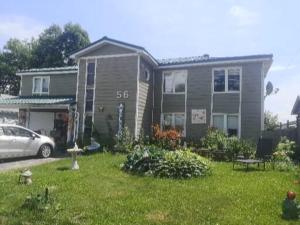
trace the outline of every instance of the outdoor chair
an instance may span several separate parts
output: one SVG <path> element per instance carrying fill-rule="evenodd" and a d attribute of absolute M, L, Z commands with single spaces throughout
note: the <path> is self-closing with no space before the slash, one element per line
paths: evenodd
<path fill-rule="evenodd" d="M 259 139 L 256 152 L 255 154 L 255 158 L 251 159 L 252 158 L 246 158 L 242 156 L 234 156 L 233 161 L 233 169 L 235 169 L 235 165 L 238 164 L 245 166 L 247 172 L 249 169 L 249 165 L 254 164 L 255 166 L 255 163 L 259 169 L 261 164 L 262 164 L 265 171 L 266 166 L 266 162 L 270 162 L 272 163 L 272 167 L 274 168 L 274 164 L 272 160 L 272 139 Z"/>

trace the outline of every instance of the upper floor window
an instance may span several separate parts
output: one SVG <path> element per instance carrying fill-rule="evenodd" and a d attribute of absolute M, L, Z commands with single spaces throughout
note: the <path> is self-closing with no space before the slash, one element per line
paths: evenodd
<path fill-rule="evenodd" d="M 168 71 L 163 73 L 163 92 L 167 94 L 180 93 L 185 93 L 186 87 L 187 72 L 185 71 Z"/>
<path fill-rule="evenodd" d="M 145 80 L 148 81 L 150 80 L 150 71 L 147 69 L 146 68 L 144 72 L 145 78 Z"/>
<path fill-rule="evenodd" d="M 41 95 L 45 94 L 49 94 L 49 89 L 50 77 L 33 77 L 33 88 L 32 93 L 35 94 Z"/>
<path fill-rule="evenodd" d="M 88 63 L 87 68 L 87 86 L 92 86 L 94 85 L 95 71 L 95 63 Z"/>
<path fill-rule="evenodd" d="M 224 69 L 214 69 L 213 72 L 214 87 L 214 92 L 236 92 L 240 91 L 240 76 L 241 72 L 240 68 L 228 68 Z"/>

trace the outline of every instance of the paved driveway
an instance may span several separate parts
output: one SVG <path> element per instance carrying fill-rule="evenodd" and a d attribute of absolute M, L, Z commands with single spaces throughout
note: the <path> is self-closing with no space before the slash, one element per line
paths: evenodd
<path fill-rule="evenodd" d="M 61 159 L 63 158 L 49 158 L 45 159 L 35 158 L 28 158 L 24 159 L 14 159 L 14 161 L 11 160 L 9 161 L 0 162 L 0 173 L 6 171 L 14 169 L 26 168 L 30 167 L 47 163 L 56 161 Z"/>

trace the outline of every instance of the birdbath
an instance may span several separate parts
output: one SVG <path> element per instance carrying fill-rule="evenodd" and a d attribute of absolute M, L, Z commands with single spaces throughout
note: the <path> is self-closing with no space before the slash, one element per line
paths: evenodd
<path fill-rule="evenodd" d="M 21 173 L 19 179 L 20 183 L 27 184 L 25 185 L 30 185 L 32 182 L 32 172 L 28 169 L 24 169 Z"/>
<path fill-rule="evenodd" d="M 82 152 L 82 149 L 79 149 L 76 143 L 75 144 L 74 148 L 67 149 L 67 152 L 71 153 L 72 159 L 72 164 L 71 169 L 74 170 L 79 170 L 79 166 L 77 162 L 77 154 L 80 152 Z"/>

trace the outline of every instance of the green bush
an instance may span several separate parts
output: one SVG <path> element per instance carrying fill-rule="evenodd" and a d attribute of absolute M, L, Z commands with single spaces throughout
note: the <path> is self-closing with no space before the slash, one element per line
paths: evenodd
<path fill-rule="evenodd" d="M 206 175 L 210 172 L 210 166 L 208 160 L 194 153 L 189 150 L 178 150 L 170 152 L 158 147 L 154 146 L 147 146 L 143 147 L 137 146 L 135 150 L 127 156 L 127 160 L 125 162 L 122 166 L 123 170 L 137 174 L 146 175 L 151 175 L 159 177 L 176 178 L 187 178 L 198 177 Z"/>
<path fill-rule="evenodd" d="M 208 149 L 212 151 L 217 150 L 225 150 L 226 146 L 227 136 L 225 133 L 213 128 L 209 128 L 205 137 L 201 139 L 202 145 L 203 147 Z"/>
<path fill-rule="evenodd" d="M 133 151 L 135 145 L 134 141 L 134 137 L 131 134 L 128 128 L 129 127 L 124 127 L 122 132 L 121 135 L 117 135 L 116 138 L 114 148 L 113 147 L 114 152 L 127 153 Z"/>
<path fill-rule="evenodd" d="M 296 146 L 295 142 L 293 141 L 288 140 L 286 137 L 282 137 L 276 148 L 274 153 L 273 154 L 273 159 L 276 165 L 276 169 L 280 170 L 281 171 L 287 171 L 294 170 L 295 168 L 295 166 L 291 158 L 293 157 L 295 152 Z"/>

